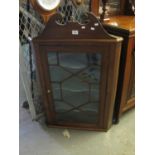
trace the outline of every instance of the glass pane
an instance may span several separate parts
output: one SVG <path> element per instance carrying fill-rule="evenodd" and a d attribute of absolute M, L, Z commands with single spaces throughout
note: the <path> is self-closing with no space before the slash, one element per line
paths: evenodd
<path fill-rule="evenodd" d="M 88 67 L 86 70 L 82 71 L 79 75 L 79 77 L 83 82 L 92 83 L 98 83 L 100 78 L 100 67 L 96 66 L 92 66 Z"/>
<path fill-rule="evenodd" d="M 101 61 L 101 57 L 100 54 L 93 53 L 95 54 L 87 54 L 88 61 L 89 65 L 100 65 Z"/>
<path fill-rule="evenodd" d="M 49 64 L 53 64 L 53 65 L 58 63 L 57 60 L 57 58 L 56 53 L 48 53 L 48 62 Z"/>
<path fill-rule="evenodd" d="M 94 103 L 96 102 L 87 104 L 84 106 L 82 108 L 83 111 L 88 112 L 88 113 L 93 115 L 93 114 L 97 115 L 98 109 L 98 107 L 96 103 Z"/>
<path fill-rule="evenodd" d="M 56 83 L 52 83 L 53 97 L 55 99 L 59 99 L 60 101 L 61 97 L 61 93 L 60 88 L 61 90 L 60 85 L 61 84 Z"/>
<path fill-rule="evenodd" d="M 59 82 L 63 80 L 69 76 L 71 75 L 71 74 L 62 68 L 58 66 L 50 66 L 49 68 L 51 81 Z"/>
<path fill-rule="evenodd" d="M 78 106 L 84 103 L 88 102 L 89 94 L 89 88 L 87 83 L 85 83 L 81 82 L 81 80 L 75 77 L 73 77 L 67 80 L 62 84 L 63 98 L 66 101 L 72 104 L 72 103 L 76 106 Z"/>
<path fill-rule="evenodd" d="M 55 109 L 57 112 L 58 113 L 63 113 L 73 108 L 72 107 L 72 106 L 69 105 L 64 102 L 60 101 L 55 101 Z"/>
<path fill-rule="evenodd" d="M 57 121 L 77 122 L 86 123 L 97 123 L 98 119 L 99 100 L 99 91 L 100 85 L 99 87 L 100 80 L 101 58 L 101 54 L 97 53 L 72 53 L 68 52 L 62 53 L 63 52 L 55 54 L 56 58 L 54 58 L 60 62 L 55 65 L 54 63 L 53 65 L 49 62 L 49 69 L 51 81 L 52 82 L 53 98 Z M 49 54 L 50 57 L 53 54 Z M 48 59 L 48 61 L 52 60 Z"/>
<path fill-rule="evenodd" d="M 93 85 L 92 83 L 91 87 L 90 91 L 91 89 L 91 93 L 90 97 L 92 102 L 98 102 L 99 100 L 99 85 Z"/>
<path fill-rule="evenodd" d="M 87 59 L 86 54 L 77 54 L 76 53 L 76 58 L 74 53 L 73 55 L 72 53 L 66 55 L 65 53 L 61 53 L 60 55 L 59 53 L 60 62 L 60 66 L 64 67 L 70 70 L 71 72 L 75 72 L 79 71 L 79 70 L 87 67 Z"/>

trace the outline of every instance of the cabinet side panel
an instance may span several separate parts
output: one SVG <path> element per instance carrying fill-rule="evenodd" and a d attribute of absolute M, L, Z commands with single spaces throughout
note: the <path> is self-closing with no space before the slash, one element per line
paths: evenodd
<path fill-rule="evenodd" d="M 114 105 L 115 101 L 116 93 L 118 78 L 119 64 L 120 58 L 121 46 L 121 42 L 120 42 L 110 45 L 109 54 L 109 62 L 108 69 L 107 80 L 106 97 L 104 113 L 105 113 L 104 125 L 104 129 L 108 130 L 112 124 L 113 113 L 114 109 Z"/>

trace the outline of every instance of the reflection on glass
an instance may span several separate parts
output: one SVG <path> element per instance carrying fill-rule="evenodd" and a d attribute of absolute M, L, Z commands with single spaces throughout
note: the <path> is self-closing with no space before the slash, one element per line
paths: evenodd
<path fill-rule="evenodd" d="M 71 68 L 77 70 L 84 68 L 87 66 L 87 59 L 86 54 L 76 54 L 76 57 L 74 53 L 71 53 L 66 55 L 65 53 L 61 53 L 60 55 L 59 53 L 60 61 L 60 65 L 67 68 Z"/>
<path fill-rule="evenodd" d="M 55 107 L 56 115 L 57 120 L 61 121 L 78 122 L 92 123 L 96 123 L 98 118 L 99 98 L 99 88 L 100 78 L 101 58 L 101 54 L 97 53 L 71 53 L 67 52 L 63 53 L 52 54 L 52 52 L 49 52 L 48 56 L 48 60 L 50 77 L 52 84 L 53 99 Z M 56 62 L 59 61 L 59 63 Z"/>

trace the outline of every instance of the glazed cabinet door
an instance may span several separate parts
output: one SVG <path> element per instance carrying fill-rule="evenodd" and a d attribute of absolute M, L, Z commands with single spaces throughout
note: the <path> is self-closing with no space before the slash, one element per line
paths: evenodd
<path fill-rule="evenodd" d="M 55 121 L 60 122 L 85 123 L 92 123 L 96 124 L 98 120 L 99 98 L 99 87 L 101 72 L 101 61 L 102 55 L 98 53 L 82 53 L 60 52 L 47 52 L 48 66 L 48 71 L 50 83 L 50 89 L 52 93 L 52 98 L 54 106 L 54 110 L 56 114 Z"/>
<path fill-rule="evenodd" d="M 36 56 L 42 91 L 47 124 L 48 126 L 55 127 L 59 126 L 62 127 L 66 127 L 93 130 L 102 130 L 107 131 L 112 124 L 112 119 L 116 90 L 118 73 L 119 61 L 120 55 L 121 43 L 105 45 L 96 46 L 95 47 L 96 43 L 89 45 L 89 48 L 83 48 L 84 43 L 79 48 L 79 45 L 68 45 L 59 43 L 59 47 L 53 43 L 53 46 L 35 46 L 40 50 L 36 50 Z"/>
<path fill-rule="evenodd" d="M 47 104 L 48 108 L 46 109 L 49 118 L 49 124 L 58 125 L 66 125 L 88 127 L 96 128 L 102 125 L 101 120 L 103 121 L 102 115 L 103 117 L 103 103 L 103 99 L 104 94 L 101 95 L 101 91 L 105 93 L 106 86 L 101 79 L 104 79 L 105 84 L 105 78 L 104 74 L 106 74 L 107 69 L 106 53 L 100 52 L 89 52 L 85 49 L 86 52 L 80 52 L 75 50 L 71 51 L 71 46 L 66 50 L 56 50 L 53 48 L 42 48 L 42 53 L 40 57 L 42 57 L 42 65 L 43 67 L 41 73 L 44 79 L 44 95 L 47 99 Z"/>
<path fill-rule="evenodd" d="M 124 112 L 133 107 L 134 107 L 135 101 L 135 39 L 136 38 L 132 37 L 130 39 L 129 37 L 129 42 L 127 52 L 126 64 L 125 69 L 125 75 L 123 85 L 123 92 L 121 106 L 121 112 Z"/>
<path fill-rule="evenodd" d="M 135 48 L 132 49 L 131 60 L 131 68 L 130 75 L 129 84 L 128 91 L 127 100 L 127 104 L 130 104 L 131 100 L 133 100 L 133 99 L 135 96 Z"/>

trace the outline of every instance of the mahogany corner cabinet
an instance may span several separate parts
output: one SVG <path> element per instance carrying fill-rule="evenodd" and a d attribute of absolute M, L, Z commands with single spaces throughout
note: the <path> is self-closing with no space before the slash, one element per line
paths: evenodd
<path fill-rule="evenodd" d="M 60 14 L 56 14 L 51 17 L 41 35 L 33 39 L 32 44 L 41 87 L 44 107 L 46 116 L 46 122 L 49 127 L 61 127 L 78 129 L 95 130 L 107 131 L 110 127 L 112 123 L 112 119 L 117 85 L 118 73 L 122 38 L 109 35 L 104 29 L 102 25 L 94 15 L 87 13 L 88 20 L 86 24 L 80 24 L 76 22 L 69 22 L 65 24 L 61 24 L 59 22 L 62 18 Z"/>

